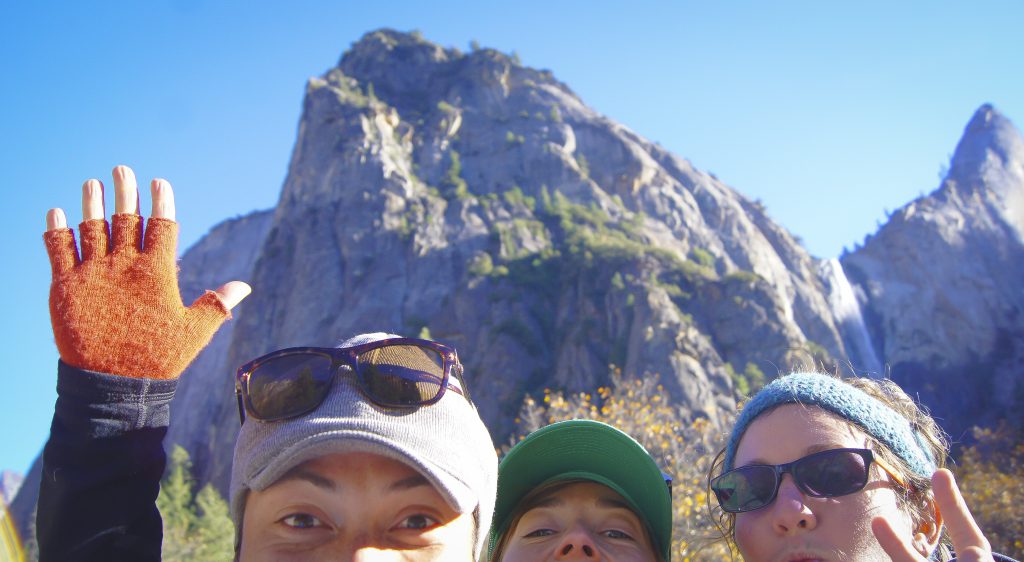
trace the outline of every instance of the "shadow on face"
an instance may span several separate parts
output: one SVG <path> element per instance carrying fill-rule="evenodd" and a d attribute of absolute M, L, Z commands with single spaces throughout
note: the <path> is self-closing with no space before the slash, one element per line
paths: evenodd
<path fill-rule="evenodd" d="M 617 562 L 653 562 L 657 559 L 649 536 L 641 519 L 618 493 L 603 485 L 591 482 L 580 482 L 553 488 L 551 492 L 537 496 L 510 529 L 506 547 L 499 559 L 503 562 L 535 562 L 553 560 L 577 560 Z"/>
<path fill-rule="evenodd" d="M 791 474 L 783 475 L 775 500 L 761 509 L 737 514 L 735 521 L 735 539 L 745 562 L 757 562 L 802 558 L 839 561 L 889 560 L 872 533 L 870 523 L 874 517 L 884 517 L 909 540 L 912 534 L 911 516 L 898 505 L 896 486 L 883 471 L 872 467 L 866 487 L 852 494 L 830 498 L 809 497 L 796 485 Z M 788 404 L 763 414 L 748 427 L 737 448 L 735 466 L 788 463 L 819 451 L 842 448 L 871 448 L 868 436 L 856 426 L 815 406 Z"/>
<path fill-rule="evenodd" d="M 249 492 L 244 514 L 240 558 L 243 562 L 305 560 L 349 560 L 472 561 L 475 529 L 472 514 L 457 513 L 426 478 L 408 465 L 379 455 L 364 453 L 346 453 L 323 456 L 298 465 L 265 490 Z"/>

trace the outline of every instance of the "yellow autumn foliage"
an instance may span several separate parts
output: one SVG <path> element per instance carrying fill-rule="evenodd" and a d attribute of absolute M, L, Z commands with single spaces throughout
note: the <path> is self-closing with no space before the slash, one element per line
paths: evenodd
<path fill-rule="evenodd" d="M 994 430 L 974 428 L 975 443 L 961 452 L 960 459 L 955 471 L 960 489 L 978 524 L 992 545 L 993 550 L 1016 559 L 1024 559 L 1024 435 L 1004 425 Z"/>

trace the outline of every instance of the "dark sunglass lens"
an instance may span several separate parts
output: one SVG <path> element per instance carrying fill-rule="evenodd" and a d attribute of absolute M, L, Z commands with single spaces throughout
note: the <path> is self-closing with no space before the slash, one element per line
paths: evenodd
<path fill-rule="evenodd" d="M 776 488 L 776 477 L 773 467 L 756 465 L 739 468 L 726 473 L 715 480 L 712 486 L 722 508 L 728 512 L 738 512 L 751 511 L 765 506 L 773 499 Z"/>
<path fill-rule="evenodd" d="M 332 377 L 330 356 L 310 353 L 296 353 L 276 357 L 266 361 L 257 366 L 250 376 L 248 386 L 249 396 L 253 414 L 257 419 L 274 420 L 298 416 L 313 410 L 320 404 L 330 387 Z"/>
<path fill-rule="evenodd" d="M 367 393 L 383 405 L 409 406 L 427 403 L 436 398 L 441 391 L 444 378 L 443 358 L 438 352 L 428 348 L 411 345 L 390 345 L 366 351 L 357 357 L 357 373 Z"/>
<path fill-rule="evenodd" d="M 841 450 L 832 450 L 809 456 L 801 460 L 794 468 L 794 475 L 808 494 L 820 497 L 835 497 L 849 494 L 859 491 L 866 485 L 868 477 L 868 465 L 864 456 L 855 451 Z"/>

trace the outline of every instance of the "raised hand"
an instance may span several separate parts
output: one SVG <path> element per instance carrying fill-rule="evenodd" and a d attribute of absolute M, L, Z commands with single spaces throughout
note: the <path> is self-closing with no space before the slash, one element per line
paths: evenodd
<path fill-rule="evenodd" d="M 51 209 L 46 216 L 47 230 L 44 237 L 53 272 L 50 295 L 50 309 L 55 339 L 62 361 L 79 368 L 130 377 L 176 378 L 207 343 L 233 307 L 249 294 L 250 286 L 237 280 L 201 296 L 188 308 L 182 304 L 177 281 L 176 250 L 178 225 L 174 221 L 174 200 L 170 184 L 160 178 L 152 181 L 153 212 L 145 231 L 138 209 L 138 192 L 134 173 L 125 165 L 113 169 L 116 211 L 109 226 L 104 218 L 103 185 L 96 179 L 85 181 L 82 192 L 83 220 L 80 226 L 81 255 L 62 209 Z"/>
<path fill-rule="evenodd" d="M 993 557 L 990 544 L 974 520 L 958 488 L 951 472 L 945 469 L 940 469 L 932 477 L 933 491 L 938 508 L 951 538 L 958 562 L 993 562 Z M 885 519 L 877 518 L 872 521 L 872 530 L 881 545 L 894 562 L 928 562 L 927 557 L 922 555 L 910 544 L 900 537 Z"/>

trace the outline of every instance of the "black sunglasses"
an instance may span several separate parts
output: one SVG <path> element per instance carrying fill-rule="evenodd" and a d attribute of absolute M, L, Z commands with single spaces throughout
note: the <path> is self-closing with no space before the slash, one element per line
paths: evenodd
<path fill-rule="evenodd" d="M 278 350 L 255 359 L 241 366 L 236 373 L 236 391 L 240 420 L 244 423 L 246 414 L 261 421 L 276 421 L 300 416 L 315 410 L 326 398 L 340 368 L 347 367 L 354 374 L 357 385 L 369 401 L 384 407 L 404 408 L 428 405 L 440 401 L 447 388 L 471 400 L 462 378 L 462 367 L 454 349 L 433 341 L 410 338 L 391 338 L 345 348 L 298 347 Z"/>
<path fill-rule="evenodd" d="M 832 449 L 811 454 L 789 463 L 778 465 L 748 465 L 725 472 L 711 481 L 711 486 L 723 510 L 730 513 L 739 513 L 757 510 L 767 506 L 775 499 L 784 473 L 791 474 L 796 484 L 803 493 L 813 497 L 837 497 L 854 493 L 864 489 L 869 479 L 869 469 L 872 462 L 879 464 L 898 485 L 905 486 L 904 482 L 894 474 L 894 470 L 876 457 L 869 449 Z"/>

